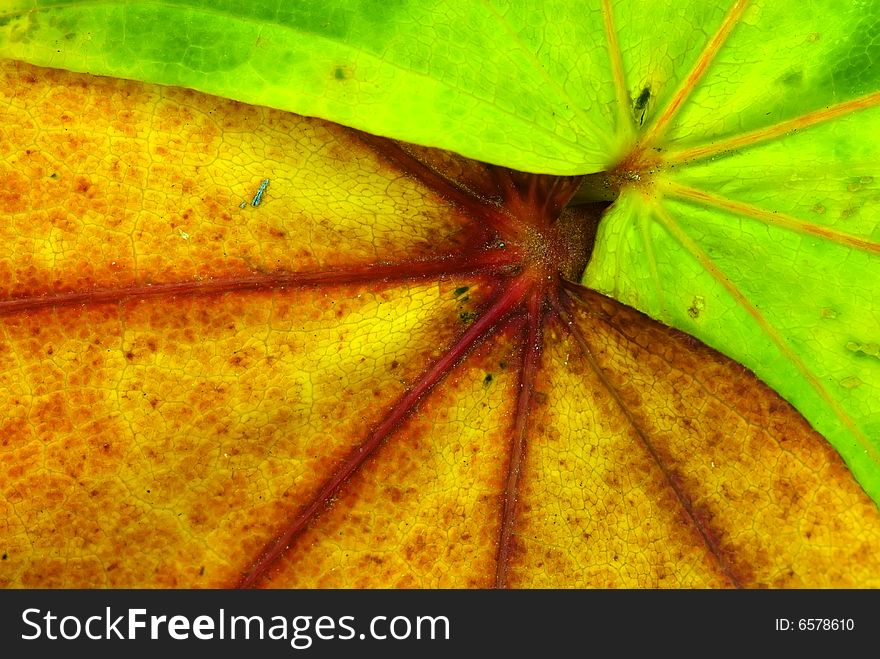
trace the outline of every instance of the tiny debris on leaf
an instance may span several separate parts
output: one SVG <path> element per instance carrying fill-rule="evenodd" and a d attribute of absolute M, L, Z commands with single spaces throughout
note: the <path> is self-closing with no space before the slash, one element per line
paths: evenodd
<path fill-rule="evenodd" d="M 264 192 L 268 184 L 270 179 L 267 178 L 262 181 L 251 203 L 255 208 L 261 203 Z"/>

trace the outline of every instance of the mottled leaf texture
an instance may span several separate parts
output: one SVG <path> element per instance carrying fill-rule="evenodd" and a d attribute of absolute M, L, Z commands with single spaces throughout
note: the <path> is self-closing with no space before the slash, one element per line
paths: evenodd
<path fill-rule="evenodd" d="M 834 445 L 869 495 L 880 502 L 880 316 L 875 282 L 880 281 L 880 230 L 878 224 L 880 141 L 880 3 L 863 0 L 629 0 L 339 1 L 152 0 L 148 2 L 9 0 L 0 15 L 0 55 L 44 65 L 177 85 L 335 121 L 376 134 L 444 149 L 515 169 L 561 175 L 597 174 L 599 185 L 583 193 L 617 200 L 601 225 L 593 260 L 575 279 L 699 339 L 748 367 L 792 404 Z"/>
<path fill-rule="evenodd" d="M 523 174 L 351 131 L 330 123 L 172 88 L 44 69 L 5 60 L 0 71 L 0 407 L 0 583 L 8 587 L 350 587 L 486 587 L 879 586 L 879 512 L 830 445 L 791 407 L 741 366 L 694 340 L 579 284 L 602 206 L 567 206 L 581 179 Z"/>

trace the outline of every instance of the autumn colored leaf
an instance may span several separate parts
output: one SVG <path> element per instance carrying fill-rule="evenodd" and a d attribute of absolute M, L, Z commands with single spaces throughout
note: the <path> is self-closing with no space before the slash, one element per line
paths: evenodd
<path fill-rule="evenodd" d="M 598 175 L 583 194 L 617 199 L 602 225 L 594 257 L 581 282 L 702 340 L 745 365 L 797 407 L 841 453 L 869 495 L 880 502 L 880 369 L 876 297 L 870 282 L 878 281 L 877 177 L 880 86 L 876 32 L 880 4 L 857 1 L 732 0 L 728 2 L 603 0 L 587 4 L 564 2 L 489 2 L 277 3 L 189 0 L 138 3 L 11 0 L 0 25 L 0 53 L 34 63 L 195 88 L 232 98 L 321 117 L 378 134 L 451 150 L 481 160 L 536 173 Z"/>
<path fill-rule="evenodd" d="M 876 316 L 870 282 L 876 280 L 876 74 L 870 74 L 872 9 L 816 3 L 793 14 L 786 2 L 667 5 L 609 1 L 591 7 L 406 3 L 323 12 L 217 3 L 31 3 L 0 15 L 0 53 L 45 64 L 177 84 L 326 118 L 546 175 L 523 174 L 273 111 L 182 91 L 6 64 L 1 116 L 5 279 L 4 449 L 12 454 L 2 481 L 8 542 L 0 577 L 8 585 L 723 586 L 876 585 L 878 510 L 820 435 L 747 371 L 699 343 L 589 289 L 597 289 L 710 343 L 746 365 L 793 402 L 842 454 L 868 494 L 878 497 Z"/>
<path fill-rule="evenodd" d="M 571 282 L 587 257 L 597 214 L 584 206 L 561 211 L 579 179 L 525 175 L 353 133 L 331 124 L 179 90 L 3 63 L 2 103 L 3 231 L 2 372 L 2 580 L 6 586 L 624 586 L 877 585 L 878 512 L 832 449 L 785 403 L 741 367 L 683 335 Z M 260 204 L 253 196 L 267 178 Z"/>

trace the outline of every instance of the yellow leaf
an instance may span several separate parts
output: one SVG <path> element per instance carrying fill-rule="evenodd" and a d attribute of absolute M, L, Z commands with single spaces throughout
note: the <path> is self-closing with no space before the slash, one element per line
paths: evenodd
<path fill-rule="evenodd" d="M 588 586 L 879 586 L 880 516 L 833 451 L 789 406 L 740 367 L 685 336 L 568 281 L 582 270 L 595 228 L 595 211 L 561 210 L 578 180 L 520 175 L 453 156 L 370 138 L 328 123 L 176 89 L 2 63 L 0 92 L 0 425 L 0 584 L 9 587 L 381 586 L 385 587 Z"/>

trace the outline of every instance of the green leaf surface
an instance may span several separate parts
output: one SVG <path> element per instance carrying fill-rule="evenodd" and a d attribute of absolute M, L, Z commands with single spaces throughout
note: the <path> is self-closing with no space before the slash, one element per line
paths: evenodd
<path fill-rule="evenodd" d="M 350 0 L 331 2 L 268 0 L 155 0 L 146 2 L 5 0 L 0 11 L 0 55 L 23 59 L 35 64 L 188 87 L 238 100 L 325 118 L 374 133 L 432 146 L 439 140 L 448 148 L 492 162 L 525 162 L 520 168 L 571 173 L 600 169 L 608 164 L 610 111 L 613 92 L 604 49 L 580 47 L 602 34 L 602 12 L 573 3 L 514 3 L 406 0 Z"/>
<path fill-rule="evenodd" d="M 173 0 L 158 2 L 7 2 L 0 4 L 0 54 L 39 64 L 177 85 L 336 121 L 378 134 L 457 151 L 467 156 L 524 170 L 561 174 L 608 172 L 622 192 L 605 218 L 584 283 L 688 332 L 740 361 L 792 402 L 841 453 L 870 495 L 880 501 L 880 236 L 877 217 L 880 196 L 880 4 L 871 0 L 752 1 L 648 0 L 428 2 L 256 2 Z"/>
<path fill-rule="evenodd" d="M 841 453 L 868 492 L 877 500 L 880 496 L 880 364 L 876 348 L 880 338 L 880 312 L 876 282 L 880 280 L 880 184 L 878 134 L 880 127 L 880 31 L 880 4 L 855 2 L 813 2 L 806 6 L 777 2 L 734 3 L 728 15 L 729 33 L 709 32 L 700 56 L 662 86 L 670 89 L 649 112 L 639 139 L 645 165 L 631 168 L 652 180 L 625 192 L 603 222 L 595 253 L 582 281 L 709 343 L 750 368 L 792 402 Z M 651 80 L 650 62 L 629 61 L 624 52 L 625 80 Z"/>

